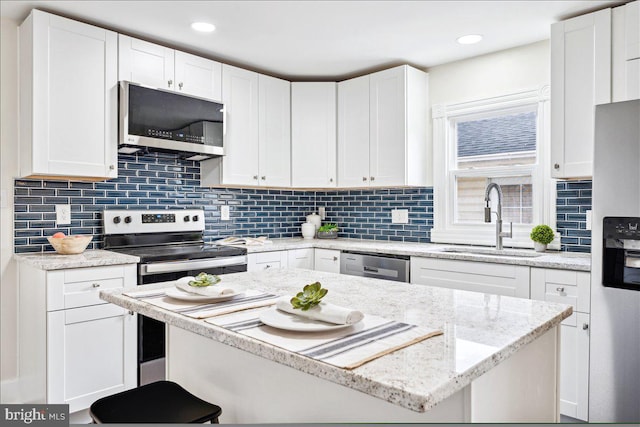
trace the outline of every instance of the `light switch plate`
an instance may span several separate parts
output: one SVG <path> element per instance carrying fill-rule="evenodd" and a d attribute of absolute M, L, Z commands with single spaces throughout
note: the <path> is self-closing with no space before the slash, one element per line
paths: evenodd
<path fill-rule="evenodd" d="M 408 222 L 408 210 L 406 209 L 394 209 L 391 211 L 392 215 L 392 223 L 397 224 L 407 224 Z"/>
<path fill-rule="evenodd" d="M 326 212 L 325 207 L 319 207 L 318 209 L 318 213 L 320 217 L 321 220 L 325 220 L 326 218 Z"/>
<path fill-rule="evenodd" d="M 586 228 L 587 230 L 591 230 L 592 228 L 592 212 L 591 210 L 587 210 L 586 213 Z"/>
<path fill-rule="evenodd" d="M 230 220 L 230 209 L 228 205 L 224 205 L 222 206 L 221 207 L 221 220 L 226 221 Z"/>
<path fill-rule="evenodd" d="M 71 205 L 61 205 L 59 204 L 55 205 L 56 217 L 56 223 L 59 227 L 59 225 L 71 225 Z"/>

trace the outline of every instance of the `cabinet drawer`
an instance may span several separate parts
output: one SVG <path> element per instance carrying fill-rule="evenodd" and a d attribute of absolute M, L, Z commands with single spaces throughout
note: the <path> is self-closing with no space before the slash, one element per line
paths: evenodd
<path fill-rule="evenodd" d="M 339 273 L 340 271 L 340 258 L 341 254 L 339 250 L 321 249 L 316 248 L 315 251 L 314 262 L 314 266 L 315 270 L 328 272 Z"/>
<path fill-rule="evenodd" d="M 135 264 L 125 265 L 83 268 L 53 271 L 47 272 L 47 310 L 50 311 L 102 304 L 107 303 L 99 297 L 99 291 L 109 289 L 121 289 L 136 285 L 136 268 Z"/>
<path fill-rule="evenodd" d="M 287 251 L 274 251 L 272 252 L 265 252 L 248 254 L 248 260 L 247 271 L 260 271 L 270 269 L 274 269 L 287 268 Z"/>
<path fill-rule="evenodd" d="M 251 255 L 255 255 L 255 263 L 259 263 L 280 262 L 282 256 L 282 252 L 278 251 L 274 252 L 266 252 L 254 254 Z"/>
<path fill-rule="evenodd" d="M 531 298 L 533 299 L 567 304 L 572 306 L 575 311 L 587 313 L 590 311 L 590 273 L 564 270 L 559 270 L 536 268 L 531 268 Z"/>
<path fill-rule="evenodd" d="M 427 258 L 411 257 L 411 283 L 487 293 L 491 294 L 529 298 L 529 267 L 514 265 L 437 259 L 433 258 Z"/>

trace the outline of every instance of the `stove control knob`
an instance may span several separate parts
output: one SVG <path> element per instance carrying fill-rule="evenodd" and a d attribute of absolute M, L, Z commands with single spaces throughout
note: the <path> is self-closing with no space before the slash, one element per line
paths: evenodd
<path fill-rule="evenodd" d="M 119 224 L 121 222 L 121 218 L 118 216 L 117 216 L 113 218 L 113 222 L 116 224 Z"/>
<path fill-rule="evenodd" d="M 129 223 L 131 223 L 132 219 L 130 216 L 126 216 L 124 219 L 124 222 L 128 224 Z"/>
<path fill-rule="evenodd" d="M 185 222 L 189 222 L 190 220 L 190 218 L 187 214 L 186 217 L 185 215 L 183 219 L 184 221 Z"/>
<path fill-rule="evenodd" d="M 195 222 L 199 221 L 199 219 L 198 215 L 194 215 L 192 218 L 193 221 Z"/>

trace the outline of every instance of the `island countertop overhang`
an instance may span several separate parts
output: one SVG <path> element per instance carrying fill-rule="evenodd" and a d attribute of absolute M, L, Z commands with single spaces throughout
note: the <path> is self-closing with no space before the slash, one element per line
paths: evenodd
<path fill-rule="evenodd" d="M 330 290 L 331 302 L 392 319 L 443 330 L 443 334 L 377 359 L 353 370 L 346 370 L 322 363 L 200 320 L 157 307 L 125 295 L 120 291 L 101 291 L 101 297 L 105 300 L 147 316 L 318 377 L 368 394 L 417 412 L 426 411 L 463 388 L 501 362 L 560 323 L 572 313 L 571 307 L 567 305 L 418 285 L 411 285 L 380 280 L 313 271 L 292 269 L 249 273 L 238 273 L 222 276 L 227 284 L 285 295 L 296 293 L 306 284 L 317 281 Z M 139 286 L 138 290 L 161 288 L 167 284 Z"/>

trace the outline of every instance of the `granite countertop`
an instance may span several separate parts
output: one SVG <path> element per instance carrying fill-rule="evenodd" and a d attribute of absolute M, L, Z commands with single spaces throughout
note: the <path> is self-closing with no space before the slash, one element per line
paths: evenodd
<path fill-rule="evenodd" d="M 134 264 L 138 263 L 140 259 L 134 256 L 103 250 L 87 250 L 82 253 L 75 255 L 63 255 L 52 252 L 36 253 L 14 254 L 15 259 L 19 262 L 27 263 L 34 267 L 44 270 L 54 270 L 114 265 L 129 264 Z"/>
<path fill-rule="evenodd" d="M 470 261 L 487 262 L 579 271 L 591 271 L 591 258 L 590 254 L 549 251 L 539 254 L 532 250 L 522 249 L 507 249 L 500 251 L 487 247 L 478 247 L 444 244 L 389 242 L 370 240 L 344 239 L 313 239 L 291 238 L 289 239 L 272 239 L 272 243 L 259 246 L 247 246 L 248 253 L 253 253 L 306 248 L 315 248 L 332 249 L 344 251 L 357 251 L 434 258 Z M 467 250 L 478 251 L 483 253 L 451 252 L 452 251 Z"/>
<path fill-rule="evenodd" d="M 452 395 L 529 343 L 536 339 L 571 315 L 572 309 L 567 305 L 434 287 L 408 284 L 308 270 L 286 269 L 269 271 L 236 273 L 223 276 L 223 280 L 227 285 L 266 291 L 280 295 L 292 295 L 306 284 L 317 281 L 330 290 L 326 300 L 386 318 L 443 330 L 444 334 L 381 357 L 353 370 L 346 370 L 334 367 L 208 323 L 201 319 L 195 319 L 122 295 L 122 291 L 100 291 L 101 298 L 118 305 L 217 341 L 338 384 L 363 392 L 414 411 L 423 412 Z M 136 290 L 145 290 L 166 287 L 166 283 L 141 286 Z"/>

